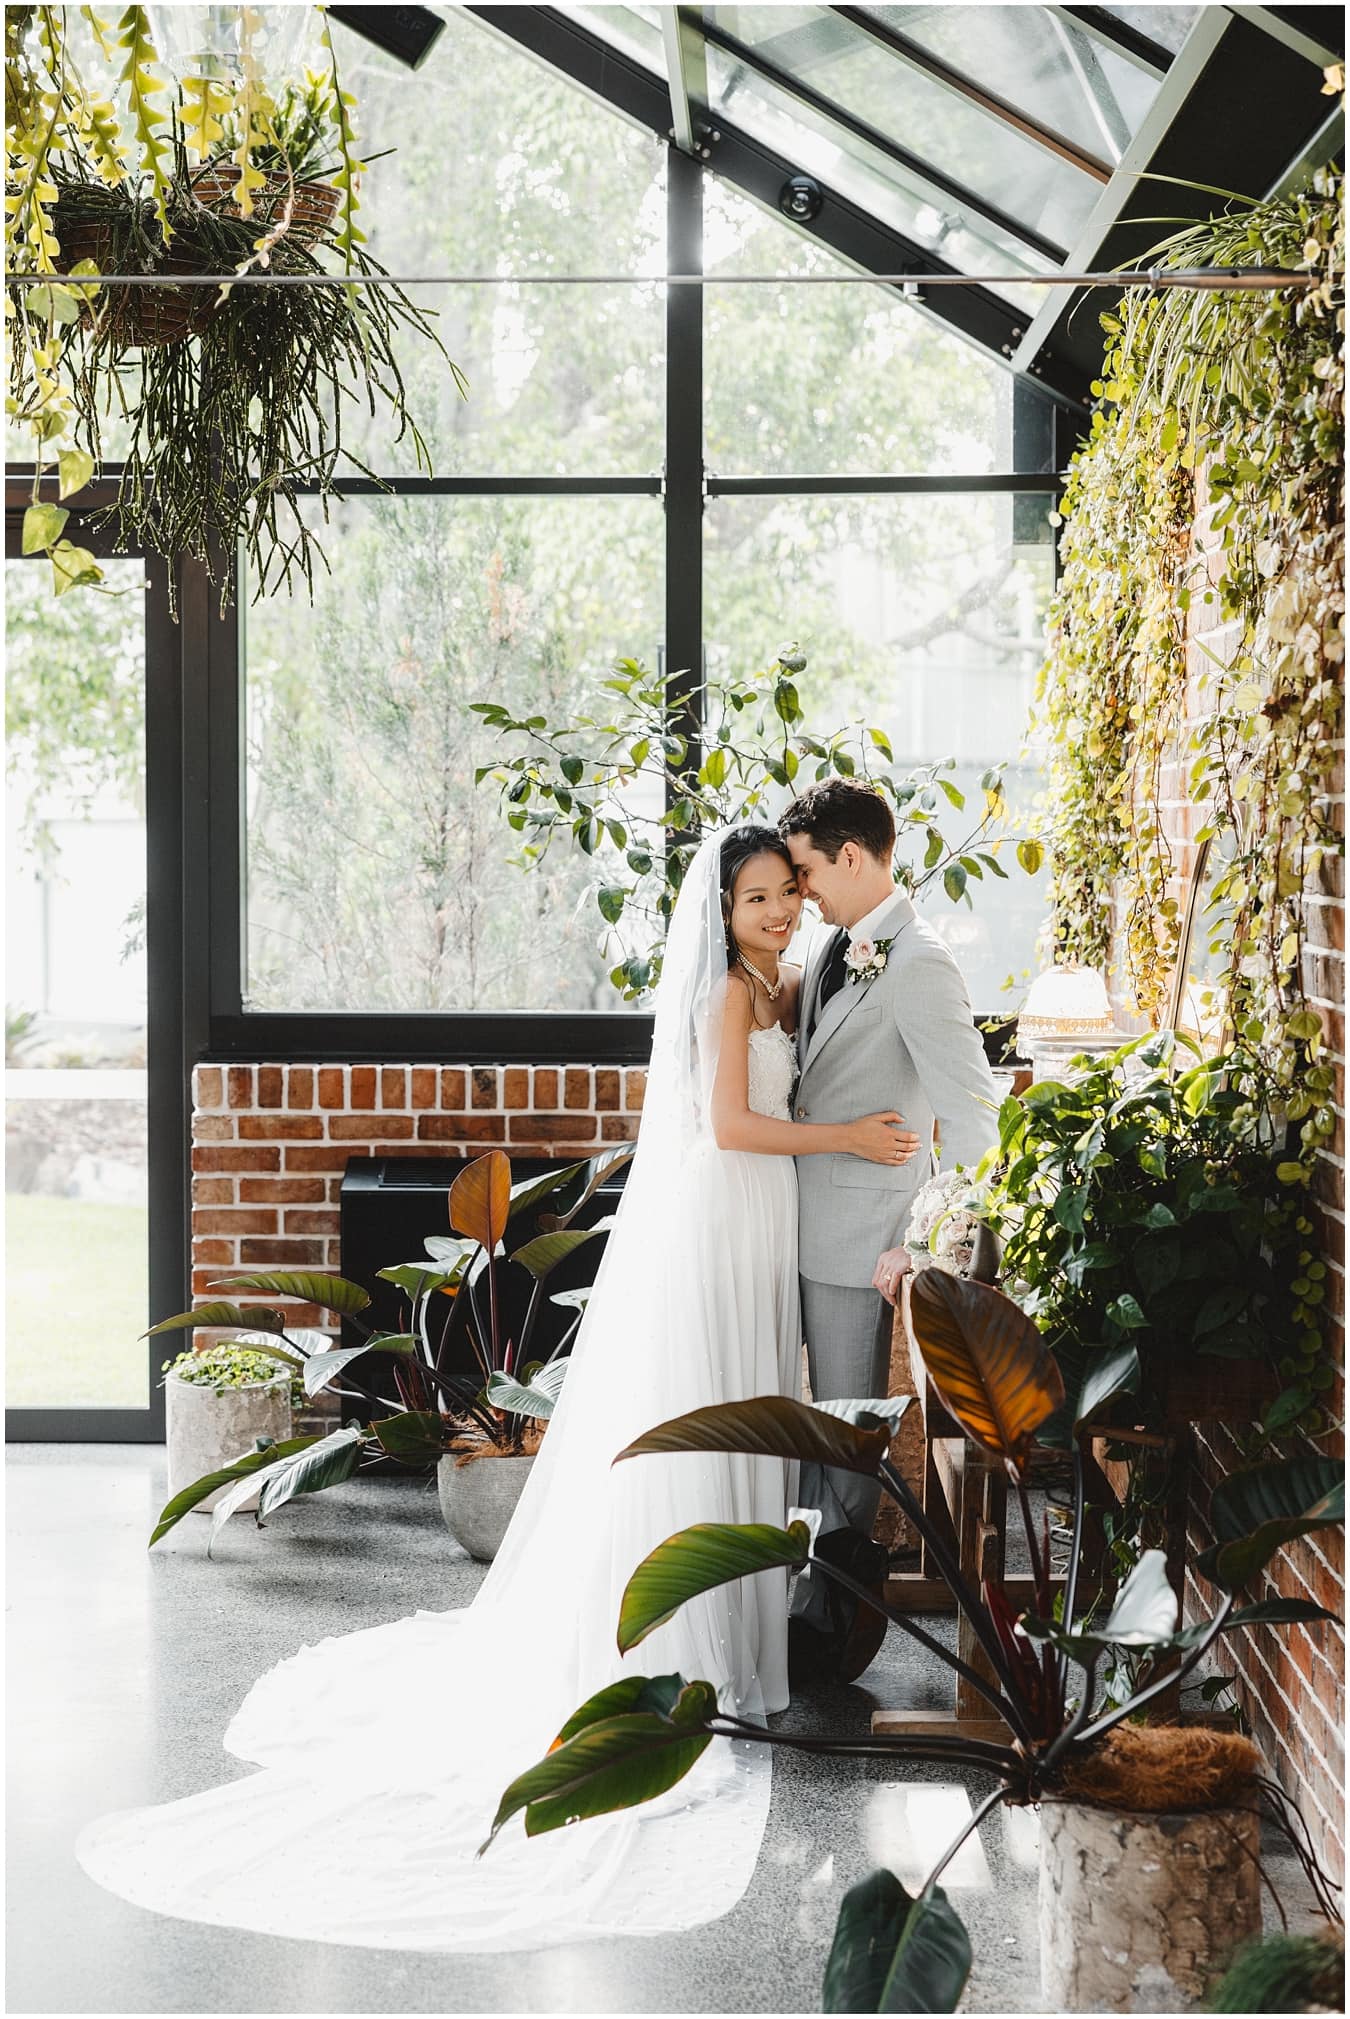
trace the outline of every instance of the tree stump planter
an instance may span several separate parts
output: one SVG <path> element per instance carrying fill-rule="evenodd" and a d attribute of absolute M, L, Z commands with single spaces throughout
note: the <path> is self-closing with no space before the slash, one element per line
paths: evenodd
<path fill-rule="evenodd" d="M 253 1450 L 259 1438 L 281 1442 L 291 1436 L 290 1374 L 282 1369 L 274 1380 L 250 1386 L 224 1388 L 219 1394 L 208 1385 L 185 1381 L 171 1374 L 165 1378 L 167 1466 L 167 1502 L 199 1479 Z M 227 1488 L 220 1488 L 196 1504 L 196 1512 L 209 1513 Z M 257 1507 L 256 1492 L 240 1505 L 248 1510 Z"/>
<path fill-rule="evenodd" d="M 1076 1767 L 1073 1780 L 1041 1803 L 1039 1908 L 1043 1995 L 1047 2010 L 1070 2012 L 1177 2012 L 1198 2004 L 1221 1976 L 1236 1946 L 1261 1930 L 1258 1752 L 1251 1742 L 1231 1733 L 1172 1727 L 1118 1727 Z"/>
<path fill-rule="evenodd" d="M 438 1492 L 443 1518 L 452 1536 L 476 1560 L 487 1562 L 495 1558 L 535 1460 L 533 1455 L 517 1456 L 486 1455 L 463 1461 L 450 1452 L 439 1459 L 437 1473 Z"/>

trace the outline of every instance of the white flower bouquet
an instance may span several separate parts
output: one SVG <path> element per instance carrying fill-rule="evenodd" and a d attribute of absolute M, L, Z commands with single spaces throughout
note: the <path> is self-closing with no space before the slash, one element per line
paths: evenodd
<path fill-rule="evenodd" d="M 976 1232 L 988 1186 L 977 1183 L 969 1173 L 958 1167 L 932 1176 L 915 1196 L 904 1242 L 911 1255 L 915 1270 L 935 1265 L 963 1278 L 969 1276 Z"/>

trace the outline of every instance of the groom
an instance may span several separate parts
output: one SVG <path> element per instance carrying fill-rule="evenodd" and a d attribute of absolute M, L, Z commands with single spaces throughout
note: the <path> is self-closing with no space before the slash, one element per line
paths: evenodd
<path fill-rule="evenodd" d="M 803 977 L 798 1020 L 799 1077 L 794 1113 L 801 1122 L 837 1122 L 880 1110 L 897 1110 L 922 1146 L 908 1163 L 893 1167 L 846 1156 L 798 1157 L 801 1294 L 812 1397 L 821 1400 L 887 1394 L 893 1307 L 909 1257 L 902 1244 L 913 1197 L 934 1170 L 933 1130 L 938 1126 L 942 1165 L 974 1165 L 997 1136 L 998 1096 L 959 968 L 951 952 L 892 879 L 895 825 L 888 803 L 871 786 L 838 777 L 813 786 L 790 806 L 779 822 L 805 895 L 835 931 L 815 948 Z M 880 1487 L 857 1474 L 803 1464 L 799 1501 L 822 1512 L 820 1537 L 835 1534 L 829 1553 L 863 1582 L 873 1582 L 882 1565 L 869 1541 Z M 808 1569 L 797 1579 L 789 1628 L 796 1677 L 824 1676 L 855 1606 Z"/>

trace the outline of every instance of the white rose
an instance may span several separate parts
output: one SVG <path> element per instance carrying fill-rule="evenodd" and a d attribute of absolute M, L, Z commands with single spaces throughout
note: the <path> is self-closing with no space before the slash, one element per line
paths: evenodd
<path fill-rule="evenodd" d="M 872 964 L 876 957 L 875 943 L 870 940 L 858 940 L 852 942 L 845 956 L 845 965 L 856 971 L 860 970 Z"/>

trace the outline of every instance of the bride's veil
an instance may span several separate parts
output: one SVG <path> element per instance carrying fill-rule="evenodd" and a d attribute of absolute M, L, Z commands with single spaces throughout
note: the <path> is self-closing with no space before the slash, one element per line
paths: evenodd
<path fill-rule="evenodd" d="M 602 1933 L 664 1932 L 697 1925 L 733 1907 L 753 1873 L 770 1797 L 768 1747 L 714 1740 L 688 1778 L 655 1803 L 527 1841 L 517 1819 L 481 1859 L 476 1857 L 506 1783 L 544 1754 L 571 1711 L 626 1672 L 707 1678 L 743 1717 L 763 1715 L 757 1658 L 764 1620 L 785 1632 L 783 1576 L 766 1572 L 687 1604 L 625 1659 L 615 1643 L 620 1596 L 638 1561 L 675 1530 L 699 1520 L 783 1520 L 783 1471 L 776 1461 L 719 1455 L 612 1460 L 640 1432 L 685 1409 L 747 1392 L 734 1355 L 765 1315 L 747 1302 L 736 1242 L 780 1247 L 785 1274 L 796 1266 L 779 1221 L 756 1220 L 712 1140 L 709 1109 L 727 957 L 720 888 L 720 836 L 711 836 L 694 854 L 673 911 L 638 1148 L 556 1408 L 503 1546 L 467 1610 L 423 1612 L 303 1648 L 253 1685 L 225 1736 L 228 1751 L 265 1769 L 184 1800 L 102 1818 L 83 1832 L 76 1854 L 94 1879 L 141 1905 L 185 1917 L 315 1940 L 409 1949 L 522 1951 Z"/>

